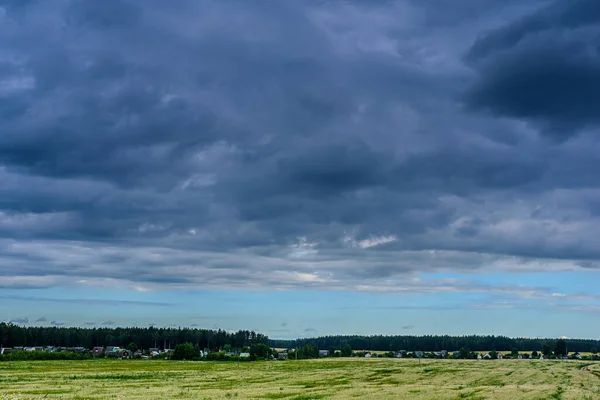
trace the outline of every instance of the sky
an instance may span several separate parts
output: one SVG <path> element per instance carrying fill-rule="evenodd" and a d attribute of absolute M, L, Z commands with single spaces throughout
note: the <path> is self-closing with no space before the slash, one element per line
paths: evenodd
<path fill-rule="evenodd" d="M 335 334 L 493 334 L 513 336 L 599 338 L 600 306 L 600 3 L 596 0 L 109 0 L 0 0 L 0 320 L 31 326 L 187 326 L 233 330 L 249 328 L 280 339 Z"/>

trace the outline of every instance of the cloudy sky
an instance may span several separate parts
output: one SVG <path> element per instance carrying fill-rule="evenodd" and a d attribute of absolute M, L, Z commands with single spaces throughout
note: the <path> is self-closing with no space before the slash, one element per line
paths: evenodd
<path fill-rule="evenodd" d="M 486 334 L 597 337 L 600 326 L 600 112 L 600 3 L 596 0 L 100 0 L 0 0 L 0 320 L 32 325 L 118 326 L 123 325 L 192 326 L 258 330 L 276 339 L 333 334 Z"/>

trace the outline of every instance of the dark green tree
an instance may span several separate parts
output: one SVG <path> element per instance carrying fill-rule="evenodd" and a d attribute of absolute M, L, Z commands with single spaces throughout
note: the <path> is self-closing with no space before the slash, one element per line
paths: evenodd
<path fill-rule="evenodd" d="M 592 347 L 591 349 L 591 353 L 594 355 L 597 354 L 597 350 L 596 347 Z"/>
<path fill-rule="evenodd" d="M 568 352 L 567 349 L 567 343 L 566 339 L 560 339 L 556 341 L 555 348 L 554 352 L 557 357 L 562 357 L 567 356 Z"/>
<path fill-rule="evenodd" d="M 552 348 L 550 344 L 548 343 L 544 343 L 542 349 L 542 353 L 544 356 L 548 356 L 552 354 Z"/>
<path fill-rule="evenodd" d="M 137 351 L 138 347 L 136 343 L 135 342 L 131 342 L 127 347 L 127 348 L 130 352 L 134 352 Z"/>
<path fill-rule="evenodd" d="M 350 344 L 349 343 L 345 343 L 341 348 L 341 356 L 344 357 L 351 357 L 352 355 L 352 348 Z"/>
<path fill-rule="evenodd" d="M 538 358 L 539 356 L 538 352 L 537 351 L 533 351 L 531 354 L 532 358 Z"/>
<path fill-rule="evenodd" d="M 334 357 L 335 355 L 335 347 L 330 347 L 328 351 L 328 356 L 330 357 Z"/>
<path fill-rule="evenodd" d="M 259 343 L 252 345 L 250 348 L 250 356 L 256 359 L 265 359 L 268 357 L 270 350 L 269 346 L 263 343 Z"/>
<path fill-rule="evenodd" d="M 303 346 L 299 353 L 300 356 L 301 354 L 301 358 L 307 359 L 314 358 L 318 358 L 319 354 L 318 348 L 317 348 L 311 344 L 305 344 L 307 345 Z"/>
<path fill-rule="evenodd" d="M 197 360 L 200 356 L 200 351 L 199 347 L 192 344 L 188 342 L 189 343 L 184 343 L 176 345 L 173 354 L 172 359 L 177 360 Z"/>

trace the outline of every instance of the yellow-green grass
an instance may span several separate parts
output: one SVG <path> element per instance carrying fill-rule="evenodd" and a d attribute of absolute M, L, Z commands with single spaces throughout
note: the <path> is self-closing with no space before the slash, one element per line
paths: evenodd
<path fill-rule="evenodd" d="M 117 399 L 281 399 L 298 400 L 321 399 L 507 399 L 600 399 L 600 364 L 580 361 L 520 360 L 477 361 L 473 360 L 424 360 L 406 359 L 331 359 L 242 363 L 186 362 L 148 360 L 99 360 L 85 361 L 51 361 L 0 363 L 0 399 Z"/>

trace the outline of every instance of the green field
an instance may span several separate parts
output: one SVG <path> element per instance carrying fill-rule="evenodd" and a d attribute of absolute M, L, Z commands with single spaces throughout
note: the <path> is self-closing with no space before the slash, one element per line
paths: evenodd
<path fill-rule="evenodd" d="M 186 399 L 288 399 L 292 400 L 361 398 L 376 399 L 600 399 L 600 363 L 570 361 L 508 360 L 482 361 L 460 360 L 422 360 L 421 364 L 413 359 L 323 359 L 276 362 L 237 363 L 112 360 L 17 362 L 0 364 L 0 399 L 58 398 L 63 399 Z"/>

